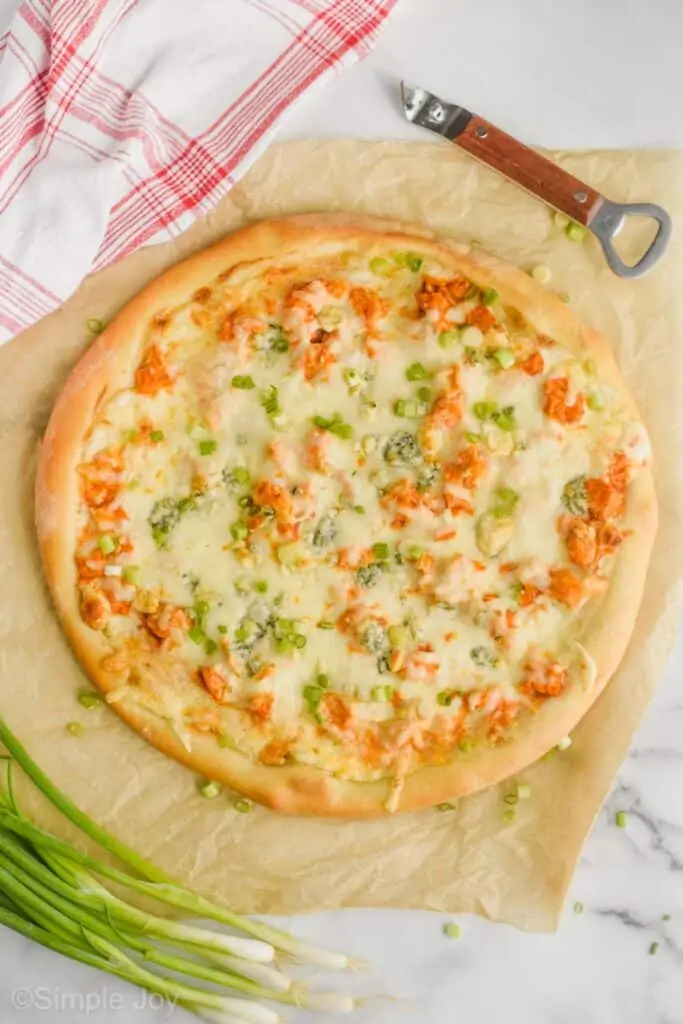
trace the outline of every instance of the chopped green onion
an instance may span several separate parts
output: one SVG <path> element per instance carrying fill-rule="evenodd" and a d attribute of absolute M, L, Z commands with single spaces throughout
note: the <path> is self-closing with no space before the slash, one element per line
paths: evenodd
<path fill-rule="evenodd" d="M 519 494 L 511 488 L 507 487 L 501 487 L 496 489 L 496 502 L 491 511 L 493 516 L 497 519 L 504 519 L 512 516 L 519 501 Z"/>
<path fill-rule="evenodd" d="M 217 450 L 217 442 L 212 439 L 199 440 L 198 447 L 199 451 L 202 456 L 208 456 Z"/>
<path fill-rule="evenodd" d="M 352 506 L 354 512 L 361 515 L 365 514 L 366 508 L 362 505 L 357 504 L 357 505 Z"/>
<path fill-rule="evenodd" d="M 650 944 L 648 951 L 649 955 L 655 955 L 659 948 L 659 943 L 655 941 Z"/>
<path fill-rule="evenodd" d="M 248 799 L 244 798 L 237 798 L 233 801 L 233 805 L 236 811 L 240 813 L 248 813 L 252 808 L 252 803 Z"/>
<path fill-rule="evenodd" d="M 618 811 L 615 816 L 615 822 L 618 828 L 626 828 L 627 824 L 627 813 L 624 811 Z"/>
<path fill-rule="evenodd" d="M 492 418 L 497 427 L 504 432 L 511 432 L 515 430 L 517 426 L 514 407 L 507 406 L 493 414 Z"/>
<path fill-rule="evenodd" d="M 96 318 L 89 318 L 86 322 L 88 332 L 92 335 L 97 335 L 103 332 L 106 326 L 103 320 Z"/>
<path fill-rule="evenodd" d="M 138 582 L 140 573 L 140 567 L 136 565 L 127 565 L 123 567 L 122 578 L 125 583 L 131 584 L 135 584 Z"/>
<path fill-rule="evenodd" d="M 473 748 L 474 744 L 472 740 L 467 738 L 463 738 L 459 743 L 459 748 L 462 753 L 466 754 L 471 752 Z"/>
<path fill-rule="evenodd" d="M 245 390 L 249 390 L 255 388 L 255 383 L 253 379 L 250 375 L 234 375 L 231 382 L 233 388 Z"/>
<path fill-rule="evenodd" d="M 154 430 L 150 432 L 150 440 L 155 443 L 160 442 L 164 440 L 164 432 L 161 430 Z"/>
<path fill-rule="evenodd" d="M 227 625 L 223 624 L 219 624 L 217 627 L 218 632 L 224 635 L 228 633 L 228 629 Z"/>
<path fill-rule="evenodd" d="M 378 542 L 372 545 L 372 552 L 376 560 L 387 560 L 390 555 L 390 549 L 388 544 L 384 542 Z"/>
<path fill-rule="evenodd" d="M 484 442 L 484 437 L 482 434 L 468 431 L 465 433 L 465 437 L 468 442 L 472 444 L 478 444 Z"/>
<path fill-rule="evenodd" d="M 530 784 L 518 784 L 516 791 L 518 799 L 522 800 L 530 798 L 532 791 Z"/>
<path fill-rule="evenodd" d="M 491 287 L 482 290 L 481 301 L 484 306 L 491 306 L 498 302 L 500 297 L 498 291 Z"/>
<path fill-rule="evenodd" d="M 220 794 L 221 788 L 219 784 L 214 780 L 200 780 L 197 784 L 197 789 L 201 796 L 207 799 L 214 799 Z"/>
<path fill-rule="evenodd" d="M 494 353 L 494 359 L 502 369 L 507 369 L 512 367 L 515 362 L 515 357 L 509 348 L 499 348 Z"/>
<path fill-rule="evenodd" d="M 570 299 L 569 292 L 563 291 L 557 293 L 557 297 L 565 304 L 569 303 Z"/>
<path fill-rule="evenodd" d="M 509 793 L 504 796 L 504 802 L 509 805 L 516 805 L 519 799 L 517 793 Z"/>
<path fill-rule="evenodd" d="M 587 406 L 593 411 L 603 411 L 605 407 L 604 399 L 599 392 L 591 392 L 587 398 Z"/>
<path fill-rule="evenodd" d="M 302 649 L 306 647 L 307 643 L 307 638 L 302 634 L 294 634 L 294 644 L 297 649 Z"/>
<path fill-rule="evenodd" d="M 387 703 L 392 700 L 394 692 L 393 686 L 389 685 L 380 685 L 372 687 L 370 693 L 371 701 Z"/>
<path fill-rule="evenodd" d="M 69 721 L 66 726 L 66 732 L 75 737 L 79 737 L 84 734 L 85 728 L 80 722 L 76 721 Z"/>
<path fill-rule="evenodd" d="M 553 220 L 557 227 L 563 230 L 568 226 L 570 222 L 570 218 L 566 215 L 558 210 L 554 212 Z"/>
<path fill-rule="evenodd" d="M 449 707 L 452 703 L 454 698 L 454 694 L 450 691 L 442 691 L 437 694 L 437 702 L 439 705 Z"/>
<path fill-rule="evenodd" d="M 407 400 L 405 403 L 405 416 L 409 418 L 417 418 L 420 414 L 420 408 L 417 401 L 411 400 Z"/>
<path fill-rule="evenodd" d="M 323 689 L 328 688 L 330 684 L 330 680 L 329 676 L 325 673 L 318 673 L 316 680 L 317 685 Z"/>
<path fill-rule="evenodd" d="M 498 411 L 498 404 L 494 402 L 476 401 L 473 406 L 473 412 L 476 418 L 482 421 L 491 420 Z"/>
<path fill-rule="evenodd" d="M 245 467 L 239 466 L 233 470 L 231 475 L 234 482 L 240 485 L 246 485 L 250 479 L 249 471 Z"/>
<path fill-rule="evenodd" d="M 102 707 L 104 703 L 103 697 L 98 693 L 91 691 L 83 691 L 78 694 L 78 701 L 85 709 L 90 710 Z"/>
<path fill-rule="evenodd" d="M 328 620 L 319 620 L 317 623 L 317 628 L 326 630 L 330 630 L 335 628 L 335 623 Z"/>
<path fill-rule="evenodd" d="M 576 901 L 573 906 L 574 914 L 582 914 L 584 910 L 584 905 L 581 901 Z"/>
<path fill-rule="evenodd" d="M 583 242 L 587 234 L 587 229 L 574 221 L 572 221 L 565 227 L 565 234 L 571 241 L 579 243 Z"/>
<path fill-rule="evenodd" d="M 254 587 L 255 590 L 260 593 L 266 593 L 268 590 L 268 582 L 265 580 L 259 580 L 255 582 Z"/>
<path fill-rule="evenodd" d="M 395 415 L 399 417 L 407 417 L 407 404 L 406 400 L 400 399 L 394 403 L 393 411 Z"/>
<path fill-rule="evenodd" d="M 452 802 L 442 802 L 437 805 L 437 810 L 440 812 L 445 812 L 452 811 L 457 809 L 457 804 Z"/>
<path fill-rule="evenodd" d="M 101 553 L 105 555 L 111 554 L 117 549 L 118 543 L 116 538 L 109 534 L 103 534 L 98 539 L 98 547 Z"/>
<path fill-rule="evenodd" d="M 452 348 L 460 338 L 460 331 L 456 329 L 449 329 L 439 333 L 438 338 L 438 343 L 441 348 L 446 349 Z"/>
<path fill-rule="evenodd" d="M 206 635 L 203 629 L 199 625 L 195 624 L 190 629 L 188 632 L 189 639 L 197 645 L 203 645 L 206 640 Z"/>
<path fill-rule="evenodd" d="M 421 362 L 416 362 L 408 366 L 405 372 L 406 379 L 411 382 L 414 382 L 426 379 L 429 375 L 427 370 Z"/>
<path fill-rule="evenodd" d="M 460 926 L 453 922 L 447 922 L 443 927 L 443 932 L 445 936 L 451 939 L 457 939 L 461 937 L 461 930 Z"/>
<path fill-rule="evenodd" d="M 277 414 L 281 411 L 279 403 L 278 392 L 278 388 L 272 384 L 267 392 L 261 392 L 261 404 L 265 411 L 269 416 L 273 416 Z"/>
<path fill-rule="evenodd" d="M 392 648 L 396 649 L 401 647 L 406 643 L 408 636 L 406 628 L 400 625 L 390 625 L 387 630 L 387 637 Z"/>
<path fill-rule="evenodd" d="M 671 914 L 666 913 L 662 915 L 662 921 L 670 921 L 671 919 Z"/>
<path fill-rule="evenodd" d="M 533 267 L 530 273 L 532 278 L 538 282 L 544 285 L 548 284 L 552 276 L 552 272 L 548 266 L 541 264 Z"/>
<path fill-rule="evenodd" d="M 432 391 L 429 387 L 423 386 L 418 389 L 417 393 L 417 397 L 420 402 L 427 403 L 431 402 L 433 395 Z"/>
<path fill-rule="evenodd" d="M 503 812 L 502 819 L 503 823 L 506 825 L 512 824 L 514 822 L 516 814 L 514 808 L 511 808 Z"/>
<path fill-rule="evenodd" d="M 215 653 L 218 648 L 218 644 L 214 639 L 209 637 L 205 642 L 204 647 L 206 654 L 210 656 Z"/>
<path fill-rule="evenodd" d="M 382 257 L 376 257 L 370 260 L 369 267 L 372 273 L 378 276 L 388 276 L 392 270 L 392 266 L 389 260 Z"/>
<path fill-rule="evenodd" d="M 423 549 L 416 545 L 411 545 L 406 548 L 405 555 L 408 560 L 415 561 L 421 557 L 423 553 Z"/>
<path fill-rule="evenodd" d="M 247 525 L 241 522 L 236 522 L 229 528 L 232 536 L 235 541 L 243 541 L 248 535 L 248 530 Z"/>
<path fill-rule="evenodd" d="M 570 737 L 566 736 L 559 741 L 556 746 L 558 751 L 564 751 L 568 749 L 572 745 L 572 741 Z"/>
<path fill-rule="evenodd" d="M 407 258 L 407 263 L 408 267 L 412 272 L 416 272 L 420 270 L 423 263 L 423 258 L 414 253 L 408 253 Z"/>
<path fill-rule="evenodd" d="M 586 359 L 583 364 L 583 368 L 585 373 L 590 376 L 596 375 L 597 370 L 596 362 L 592 359 Z"/>

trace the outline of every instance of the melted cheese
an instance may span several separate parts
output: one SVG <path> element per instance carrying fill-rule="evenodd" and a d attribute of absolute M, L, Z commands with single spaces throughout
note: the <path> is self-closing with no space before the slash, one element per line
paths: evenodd
<path fill-rule="evenodd" d="M 559 422 L 544 413 L 544 382 L 564 375 L 568 381 L 567 404 L 594 388 L 577 358 L 545 338 L 540 349 L 532 329 L 494 304 L 495 327 L 453 330 L 481 312 L 479 295 L 419 314 L 416 301 L 426 274 L 447 281 L 447 268 L 378 251 L 331 255 L 319 266 L 284 268 L 270 279 L 261 265 L 210 285 L 208 302 L 189 301 L 150 326 L 149 342 L 158 346 L 174 384 L 150 394 L 131 388 L 116 394 L 101 408 L 83 447 L 86 480 L 102 451 L 121 451 L 120 490 L 108 506 L 122 511 L 113 528 L 101 530 L 96 510 L 83 506 L 79 546 L 113 533 L 120 546 L 105 556 L 110 599 L 112 565 L 121 567 L 134 603 L 113 613 L 106 627 L 115 649 L 128 650 L 141 700 L 169 720 L 187 745 L 197 724 L 269 764 L 282 755 L 357 779 L 385 775 L 443 755 L 469 737 L 497 741 L 513 719 L 548 695 L 525 685 L 531 661 L 590 678 L 590 664 L 572 648 L 576 614 L 550 593 L 551 570 L 568 566 L 584 582 L 608 571 L 609 558 L 579 571 L 570 565 L 561 521 L 566 484 L 579 478 L 605 477 L 615 452 L 623 449 L 634 464 L 647 456 L 645 433 L 610 400 L 602 412 L 586 408 L 579 424 Z M 520 367 L 532 351 L 542 352 L 544 372 L 531 376 Z M 154 608 L 183 614 L 171 630 L 155 619 Z M 482 463 L 476 481 L 461 474 L 466 457 Z M 164 674 L 162 659 L 169 658 L 183 671 Z M 502 369 L 496 352 L 509 351 L 513 363 Z"/>

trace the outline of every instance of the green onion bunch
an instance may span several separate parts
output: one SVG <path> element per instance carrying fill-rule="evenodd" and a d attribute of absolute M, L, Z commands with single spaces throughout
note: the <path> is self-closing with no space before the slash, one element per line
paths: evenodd
<path fill-rule="evenodd" d="M 109 834 L 50 782 L 0 717 L 0 741 L 5 748 L 6 788 L 0 790 L 0 923 L 58 953 L 138 985 L 206 1019 L 224 1024 L 275 1024 L 282 1019 L 275 1009 L 263 1003 L 287 1004 L 318 1011 L 348 1013 L 356 1007 L 353 998 L 344 995 L 310 991 L 305 983 L 293 980 L 281 970 L 277 960 L 285 958 L 338 970 L 353 966 L 346 955 L 314 946 L 268 924 L 238 915 L 177 885 L 171 878 Z M 12 784 L 12 768 L 16 762 L 58 810 L 130 870 L 121 870 L 79 850 L 32 823 L 17 807 Z M 151 914 L 110 891 L 100 879 L 185 912 L 188 917 L 211 920 L 229 928 L 230 933 Z"/>

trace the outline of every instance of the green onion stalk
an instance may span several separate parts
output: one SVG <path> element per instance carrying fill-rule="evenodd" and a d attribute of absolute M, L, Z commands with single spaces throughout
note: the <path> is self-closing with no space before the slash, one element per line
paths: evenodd
<path fill-rule="evenodd" d="M 333 968 L 346 968 L 352 965 L 347 956 L 306 943 L 281 930 L 238 915 L 177 885 L 171 878 L 104 830 L 53 785 L 0 717 L 0 740 L 7 750 L 7 791 L 0 790 L 0 923 L 54 951 L 137 984 L 212 1021 L 237 1024 L 275 1024 L 281 1019 L 276 1011 L 255 1000 L 287 1004 L 313 1010 L 346 1013 L 356 1008 L 353 998 L 334 993 L 311 992 L 303 982 L 294 982 L 272 964 L 279 952 L 300 961 Z M 76 848 L 29 821 L 17 807 L 12 784 L 12 766 L 16 761 L 44 795 L 72 822 L 135 873 L 116 868 Z M 244 934 L 236 935 L 164 918 L 143 910 L 114 895 L 97 878 L 106 879 L 133 892 L 187 912 L 194 918 L 214 920 Z M 195 979 L 237 994 L 228 995 L 194 985 Z M 146 969 L 150 965 L 173 973 L 172 977 Z"/>

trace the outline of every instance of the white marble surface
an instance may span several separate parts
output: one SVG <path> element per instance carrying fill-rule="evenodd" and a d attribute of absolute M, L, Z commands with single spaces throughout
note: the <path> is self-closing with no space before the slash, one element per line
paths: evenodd
<path fill-rule="evenodd" d="M 398 997 L 369 1000 L 355 1019 L 365 1024 L 683 1024 L 683 644 L 682 640 L 585 849 L 559 932 L 553 936 L 532 936 L 476 919 L 461 919 L 462 937 L 454 942 L 442 936 L 443 917 L 429 913 L 358 911 L 317 915 L 292 922 L 296 930 L 373 962 L 373 973 L 352 979 L 355 990 Z M 563 4 L 547 0 L 403 0 L 372 58 L 323 92 L 307 97 L 283 128 L 282 137 L 333 135 L 368 137 L 416 137 L 399 116 L 395 94 L 396 76 L 412 79 L 472 107 L 528 141 L 566 147 L 683 145 L 681 40 L 683 36 L 683 4 L 673 0 L 576 0 Z M 143 1005 L 139 992 L 58 958 L 0 929 L 0 1024 L 111 1024 L 191 1021 L 182 1011 Z M 321 1014 L 296 1014 L 296 1023 L 327 1021 Z M 615 811 L 628 812 L 626 829 L 615 827 Z M 575 900 L 585 905 L 582 915 L 572 911 Z"/>

